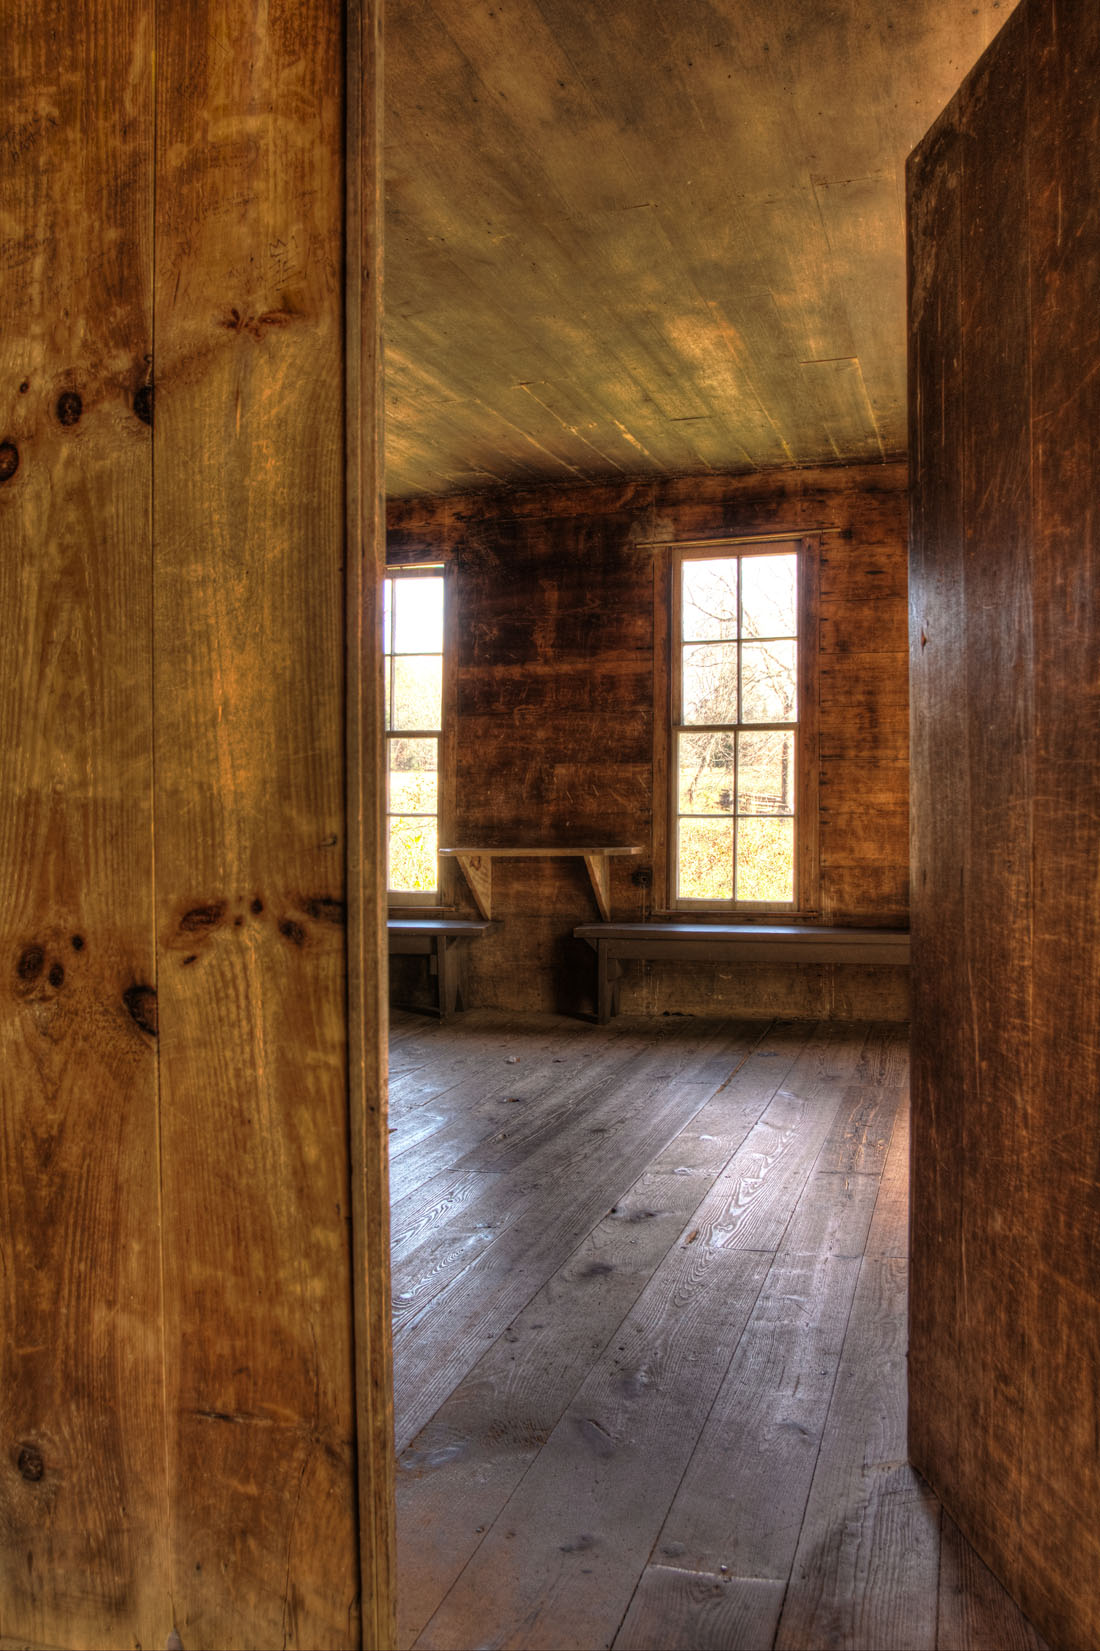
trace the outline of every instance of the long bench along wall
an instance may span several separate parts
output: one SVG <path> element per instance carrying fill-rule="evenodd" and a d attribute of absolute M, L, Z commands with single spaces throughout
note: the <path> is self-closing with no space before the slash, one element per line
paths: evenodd
<path fill-rule="evenodd" d="M 819 661 L 821 922 L 903 928 L 908 922 L 908 704 L 906 638 L 906 470 L 902 464 L 737 476 L 395 502 L 389 512 L 388 554 L 391 564 L 446 556 L 454 561 L 457 753 L 453 832 L 457 843 L 638 843 L 644 855 L 612 863 L 612 911 L 617 921 L 643 920 L 653 915 L 654 828 L 655 615 L 662 613 L 657 542 L 832 527 L 820 543 Z M 592 953 L 571 929 L 598 916 L 582 862 L 495 861 L 493 912 L 502 924 L 470 950 L 471 1001 L 504 1008 L 582 1010 L 593 1007 Z M 620 1005 L 625 1013 L 720 1010 L 904 1018 L 908 1011 L 905 970 L 639 962 L 628 966 Z M 457 872 L 452 892 L 459 915 L 477 915 Z M 407 1002 L 409 981 L 395 982 Z"/>

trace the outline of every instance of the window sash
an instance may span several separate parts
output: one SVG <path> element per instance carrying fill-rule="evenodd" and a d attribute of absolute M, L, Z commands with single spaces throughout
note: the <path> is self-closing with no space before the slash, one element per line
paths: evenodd
<path fill-rule="evenodd" d="M 795 537 L 759 543 L 720 543 L 680 550 L 672 546 L 669 637 L 670 671 L 670 708 L 668 760 L 668 833 L 669 893 L 672 909 L 791 914 L 800 907 L 805 880 L 802 858 L 802 813 L 805 803 L 801 782 L 804 766 L 802 719 L 806 682 L 804 586 L 806 546 Z M 734 807 L 727 811 L 700 814 L 680 807 L 679 747 L 681 735 L 728 734 L 736 743 L 738 735 L 773 732 L 792 733 L 793 807 L 790 812 L 746 813 Z M 782 901 L 737 899 L 738 861 L 738 820 L 790 820 L 792 836 L 791 898 Z M 744 635 L 743 564 L 751 558 L 794 554 L 796 559 L 795 631 L 769 636 Z M 743 721 L 743 648 L 771 642 L 794 642 L 796 717 L 766 722 Z M 727 561 L 736 565 L 736 635 L 722 638 L 687 636 L 684 631 L 683 603 L 685 566 L 692 561 Z M 736 655 L 736 709 L 742 721 L 690 722 L 684 720 L 684 650 L 709 645 L 732 648 Z M 684 869 L 681 851 L 681 827 L 684 820 L 730 821 L 730 897 L 698 897 L 681 893 Z"/>
<path fill-rule="evenodd" d="M 387 620 L 384 642 L 384 668 L 386 675 L 384 749 L 385 761 L 386 879 L 388 904 L 392 907 L 438 907 L 442 898 L 442 882 L 438 847 L 446 800 L 445 762 L 447 749 L 448 683 L 447 677 L 448 611 L 447 571 L 442 564 L 425 564 L 420 566 L 387 568 L 383 579 Z M 432 577 L 441 581 L 443 610 L 441 649 L 399 649 L 393 645 L 397 642 L 398 587 L 402 582 Z M 402 659 L 438 660 L 440 713 L 437 726 L 423 728 L 390 726 L 398 703 L 398 664 Z M 432 741 L 435 747 L 435 809 L 429 810 L 393 805 L 391 747 L 397 742 Z M 411 821 L 433 821 L 436 849 L 434 857 L 435 873 L 431 888 L 400 889 L 391 882 L 395 821 Z"/>

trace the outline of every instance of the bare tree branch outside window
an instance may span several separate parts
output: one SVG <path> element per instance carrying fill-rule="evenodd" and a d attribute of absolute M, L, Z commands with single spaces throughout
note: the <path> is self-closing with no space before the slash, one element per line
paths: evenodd
<path fill-rule="evenodd" d="M 680 899 L 790 905 L 794 895 L 794 785 L 797 726 L 797 554 L 787 549 L 771 554 L 685 557 L 682 563 L 679 654 L 681 716 L 676 733 L 677 769 L 677 886 Z"/>

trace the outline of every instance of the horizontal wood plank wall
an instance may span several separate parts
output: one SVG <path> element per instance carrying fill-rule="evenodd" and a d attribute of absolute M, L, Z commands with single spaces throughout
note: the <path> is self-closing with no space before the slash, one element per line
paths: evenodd
<path fill-rule="evenodd" d="M 392 1639 L 392 1527 L 378 775 L 379 652 L 371 597 L 380 567 L 377 348 L 377 7 L 334 0 L 230 0 L 153 8 L 137 0 L 47 10 L 19 4 L 0 72 L 0 578 L 6 642 L 0 653 L 0 1420 L 0 1637 L 7 1646 L 162 1647 L 175 1626 L 187 1647 L 385 1647 Z M 350 732 L 344 697 L 366 682 L 363 714 Z"/>
<path fill-rule="evenodd" d="M 1100 240 L 1094 204 L 1100 183 L 1100 14 L 1076 0 L 1025 0 L 912 159 L 910 179 L 913 516 L 914 887 L 913 1164 L 911 1451 L 966 1533 L 1053 1645 L 1092 1645 L 1100 1642 L 1100 1458 L 1096 1450 L 1100 1357 L 1100 1192 L 1096 1096 L 1100 1072 L 1100 957 L 1095 918 L 1097 823 L 1100 813 L 1099 375 L 1094 299 Z"/>
<path fill-rule="evenodd" d="M 741 478 L 723 477 L 390 503 L 387 553 L 395 560 L 451 555 L 458 612 L 456 834 L 469 842 L 603 841 L 642 844 L 646 858 L 612 862 L 612 912 L 623 921 L 651 915 L 651 893 L 633 879 L 654 857 L 654 541 L 836 527 L 821 540 L 820 679 L 822 917 L 825 922 L 905 926 L 908 909 L 908 771 L 905 466 L 881 465 Z M 472 1001 L 507 1009 L 584 1008 L 592 990 L 591 956 L 570 937 L 573 925 L 597 916 L 583 869 L 564 862 L 494 864 L 494 912 L 505 924 L 470 956 Z M 626 1011 L 690 1009 L 905 1017 L 906 981 L 891 971 L 690 966 L 638 965 L 623 986 Z"/>

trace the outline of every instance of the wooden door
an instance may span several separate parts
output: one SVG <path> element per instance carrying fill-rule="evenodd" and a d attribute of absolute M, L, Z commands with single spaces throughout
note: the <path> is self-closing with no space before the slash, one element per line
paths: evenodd
<path fill-rule="evenodd" d="M 913 1141 L 910 1402 L 911 1455 L 972 1541 L 1053 1644 L 1092 1645 L 1100 1640 L 1100 1459 L 1096 1444 L 1100 1385 L 1100 1114 L 1100 932 L 1096 919 L 1100 794 L 1100 343 L 1095 316 L 1100 234 L 1095 205 L 1100 184 L 1100 13 L 1087 0 L 1025 0 L 910 160 L 911 632 L 913 839 Z"/>
<path fill-rule="evenodd" d="M 0 550 L 0 927 L 2 934 L 0 1241 L 0 1640 L 32 1645 L 161 1646 L 174 1626 L 186 1647 L 387 1645 L 392 1629 L 382 927 L 377 783 L 379 490 L 377 395 L 377 15 L 330 0 L 63 3 L 48 11 L 20 0 L 0 70 L 6 163 L 0 176 Z"/>

